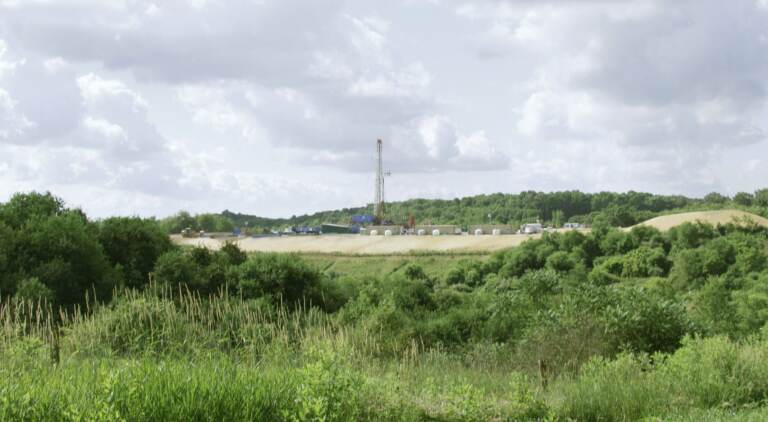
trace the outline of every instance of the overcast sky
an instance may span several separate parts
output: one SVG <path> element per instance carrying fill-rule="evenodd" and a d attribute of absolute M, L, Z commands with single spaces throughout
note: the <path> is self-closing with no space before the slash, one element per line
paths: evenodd
<path fill-rule="evenodd" d="M 94 216 L 138 214 L 164 216 L 185 208 L 194 212 L 230 210 L 265 216 L 284 216 L 371 203 L 374 189 L 373 169 L 376 138 L 384 139 L 388 199 L 441 198 L 526 190 L 643 191 L 701 196 L 713 190 L 729 194 L 768 186 L 768 0 L 349 0 L 0 0 L 0 202 L 19 190 L 49 190 Z"/>

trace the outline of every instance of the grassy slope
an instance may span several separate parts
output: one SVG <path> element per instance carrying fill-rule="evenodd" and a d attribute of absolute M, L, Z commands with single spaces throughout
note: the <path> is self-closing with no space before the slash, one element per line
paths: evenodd
<path fill-rule="evenodd" d="M 267 316 L 237 300 L 216 299 L 208 306 L 195 297 L 180 298 L 179 305 L 145 295 L 133 295 L 115 307 L 99 309 L 94 316 L 82 315 L 69 321 L 59 340 L 59 364 L 51 363 L 51 338 L 46 336 L 45 324 L 32 323 L 42 337 L 21 334 L 22 322 L 16 313 L 0 310 L 0 360 L 0 420 L 337 420 L 458 421 L 513 420 L 637 420 L 650 417 L 654 420 L 761 420 L 767 413 L 760 405 L 768 393 L 768 339 L 756 338 L 740 344 L 721 337 L 687 341 L 681 349 L 663 359 L 621 355 L 613 360 L 595 359 L 577 375 L 558 379 L 546 389 L 541 387 L 535 375 L 521 372 L 504 345 L 478 345 L 462 353 L 420 349 L 417 344 L 398 356 L 377 355 L 376 333 L 352 331 L 314 312 Z"/>
<path fill-rule="evenodd" d="M 411 255 L 379 256 L 363 256 L 312 254 L 304 254 L 303 258 L 327 274 L 333 273 L 340 276 L 349 274 L 364 277 L 382 277 L 399 270 L 411 263 L 421 266 L 429 277 L 441 278 L 459 261 L 464 259 L 483 260 L 489 255 L 467 254 L 469 255 L 457 254 Z"/>

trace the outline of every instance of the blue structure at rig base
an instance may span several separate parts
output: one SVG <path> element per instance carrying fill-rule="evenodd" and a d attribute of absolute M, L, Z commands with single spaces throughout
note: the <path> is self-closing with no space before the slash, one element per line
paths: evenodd
<path fill-rule="evenodd" d="M 353 215 L 351 219 L 352 223 L 355 224 L 361 225 L 368 224 L 372 224 L 375 220 L 375 219 L 373 215 Z"/>

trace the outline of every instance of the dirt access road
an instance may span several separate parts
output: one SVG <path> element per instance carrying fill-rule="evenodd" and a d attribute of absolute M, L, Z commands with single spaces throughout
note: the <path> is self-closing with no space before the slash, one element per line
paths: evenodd
<path fill-rule="evenodd" d="M 352 235 L 324 235 L 316 236 L 309 235 L 305 236 L 292 236 L 232 239 L 243 251 L 322 253 L 380 255 L 408 253 L 414 251 L 459 252 L 491 252 L 516 246 L 529 239 L 541 237 L 538 235 L 485 235 L 481 236 L 467 235 L 421 236 L 374 236 Z M 217 250 L 227 239 L 193 238 L 183 238 L 175 234 L 171 239 L 177 244 L 194 246 L 198 245 Z"/>

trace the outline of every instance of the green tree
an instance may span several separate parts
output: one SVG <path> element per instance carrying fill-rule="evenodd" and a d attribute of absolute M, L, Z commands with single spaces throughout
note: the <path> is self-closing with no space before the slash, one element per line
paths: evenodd
<path fill-rule="evenodd" d="M 733 201 L 737 204 L 744 206 L 751 206 L 753 203 L 754 199 L 754 195 L 744 192 L 739 192 L 734 196 Z"/>
<path fill-rule="evenodd" d="M 85 298 L 86 292 L 94 291 L 99 299 L 109 298 L 116 278 L 112 272 L 98 239 L 96 228 L 88 224 L 80 213 L 68 211 L 60 215 L 49 216 L 41 215 L 30 218 L 25 225 L 21 235 L 17 236 L 15 253 L 13 257 L 18 273 L 37 278 L 46 286 L 54 292 L 57 302 L 61 304 L 70 304 L 81 303 Z"/>
<path fill-rule="evenodd" d="M 758 206 L 764 207 L 768 207 L 768 188 L 766 188 L 755 191 L 754 198 L 754 204 Z"/>
<path fill-rule="evenodd" d="M 123 272 L 124 280 L 129 287 L 140 287 L 148 283 L 148 275 L 153 269 L 157 260 L 160 256 L 174 247 L 167 235 L 156 221 L 151 219 L 143 219 L 136 217 L 115 217 L 103 220 L 99 226 L 99 240 L 111 265 L 119 265 Z"/>
<path fill-rule="evenodd" d="M 716 192 L 712 192 L 708 194 L 703 198 L 705 202 L 712 204 L 723 204 L 729 201 L 728 197 Z"/>
<path fill-rule="evenodd" d="M 63 200 L 54 196 L 49 192 L 43 194 L 36 192 L 32 192 L 27 194 L 15 193 L 7 203 L 0 205 L 0 220 L 13 229 L 17 230 L 22 228 L 31 218 L 38 217 L 50 217 L 60 215 L 65 212 L 64 204 Z"/>

